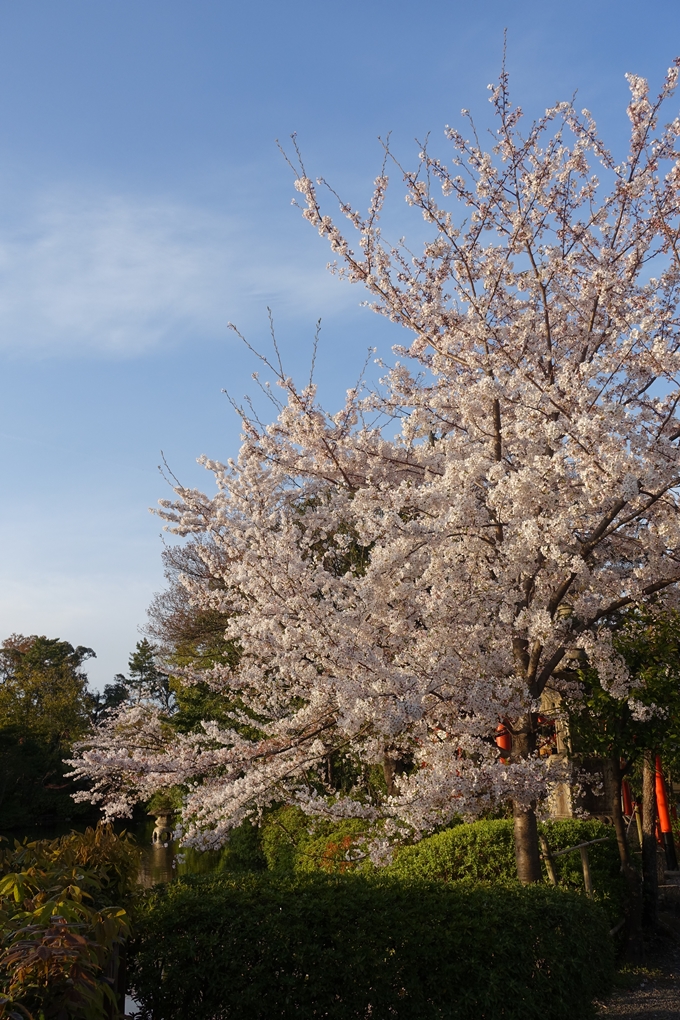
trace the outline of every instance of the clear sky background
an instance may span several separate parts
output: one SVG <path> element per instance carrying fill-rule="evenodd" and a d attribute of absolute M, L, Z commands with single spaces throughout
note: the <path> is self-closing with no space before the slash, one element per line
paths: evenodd
<path fill-rule="evenodd" d="M 257 347 L 267 345 L 266 307 L 271 305 L 287 365 L 293 373 L 306 370 L 316 319 L 324 320 L 317 373 L 325 402 L 332 407 L 355 380 L 368 344 L 388 356 L 391 344 L 404 341 L 399 331 L 359 306 L 363 293 L 328 276 L 326 246 L 290 204 L 293 180 L 274 143 L 296 130 L 312 176 L 323 174 L 354 204 L 364 207 L 382 159 L 378 136 L 391 131 L 395 147 L 407 160 L 427 132 L 445 157 L 444 124 L 460 124 L 460 107 L 470 108 L 483 124 L 488 118 L 487 85 L 499 72 L 505 27 L 514 99 L 531 115 L 578 90 L 578 104 L 593 111 L 606 138 L 621 155 L 626 133 L 627 70 L 650 77 L 656 85 L 680 47 L 679 0 L 521 0 L 472 3 L 455 0 L 343 0 L 0 0 L 0 635 L 42 633 L 96 649 L 89 675 L 98 686 L 125 669 L 152 594 L 162 586 L 160 523 L 147 510 L 169 492 L 157 469 L 162 452 L 182 482 L 210 488 L 210 477 L 195 464 L 198 454 L 224 459 L 237 453 L 240 427 L 221 389 L 240 395 L 252 389 L 253 358 L 226 328 L 232 319 Z"/>

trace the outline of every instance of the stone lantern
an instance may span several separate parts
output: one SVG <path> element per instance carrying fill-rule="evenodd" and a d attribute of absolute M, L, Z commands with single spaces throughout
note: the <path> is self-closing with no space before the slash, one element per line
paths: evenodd
<path fill-rule="evenodd" d="M 155 818 L 155 825 L 152 837 L 152 843 L 155 845 L 162 845 L 172 842 L 173 834 L 173 820 L 175 812 L 172 808 L 162 808 L 148 812 L 148 815 Z"/>

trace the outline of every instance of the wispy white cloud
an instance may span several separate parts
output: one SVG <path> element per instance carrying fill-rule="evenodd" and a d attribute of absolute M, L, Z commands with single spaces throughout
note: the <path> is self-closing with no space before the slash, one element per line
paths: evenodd
<path fill-rule="evenodd" d="M 322 298 L 325 309 L 348 304 L 348 290 L 330 281 L 320 259 L 313 268 L 276 240 L 264 242 L 257 225 L 188 205 L 111 196 L 83 197 L 64 192 L 17 203 L 12 221 L 0 222 L 0 349 L 55 355 L 91 352 L 129 357 L 165 342 L 225 336 L 228 320 L 248 319 L 254 310 L 274 301 L 279 310 L 318 315 Z"/>

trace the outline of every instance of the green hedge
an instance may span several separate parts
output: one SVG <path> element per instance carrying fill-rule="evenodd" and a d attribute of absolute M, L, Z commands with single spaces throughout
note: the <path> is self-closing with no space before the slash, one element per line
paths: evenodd
<path fill-rule="evenodd" d="M 399 849 L 388 871 L 400 878 L 450 882 L 465 879 L 493 881 L 514 879 L 516 875 L 513 828 L 513 820 L 491 820 L 459 825 L 424 839 L 418 844 Z M 588 847 L 591 871 L 596 899 L 604 905 L 612 924 L 623 916 L 628 892 L 620 871 L 620 861 L 613 827 L 597 821 L 569 819 L 539 823 L 539 832 L 547 838 L 548 844 L 554 852 L 588 841 L 605 837 L 608 841 Z M 555 868 L 559 884 L 578 891 L 585 889 L 580 855 L 577 851 L 555 858 Z"/>
<path fill-rule="evenodd" d="M 459 825 L 423 839 L 417 844 L 400 848 L 388 870 L 395 875 L 403 878 L 435 880 L 449 882 L 465 878 L 475 880 L 485 880 L 516 879 L 516 869 L 513 830 L 513 822 L 505 820 L 491 820 Z"/>
<path fill-rule="evenodd" d="M 584 1020 L 593 1013 L 592 1000 L 609 992 L 613 967 L 613 951 L 605 914 L 597 905 L 567 890 L 507 883 L 492 885 L 403 881 L 388 876 L 318 875 L 284 878 L 253 874 L 185 879 L 151 893 L 138 917 L 131 983 L 144 1020 L 275 1020 L 279 1018 L 345 1020 L 370 1017 L 374 1020 L 486 1020 L 544 1020 Z"/>

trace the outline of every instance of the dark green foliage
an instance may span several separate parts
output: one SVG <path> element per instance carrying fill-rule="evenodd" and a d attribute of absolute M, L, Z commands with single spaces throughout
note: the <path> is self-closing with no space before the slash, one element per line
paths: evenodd
<path fill-rule="evenodd" d="M 116 679 L 113 684 L 105 685 L 103 692 L 97 691 L 91 693 L 91 708 L 90 713 L 92 721 L 95 725 L 105 719 L 107 715 L 127 701 L 129 697 L 129 690 L 120 679 Z"/>
<path fill-rule="evenodd" d="M 512 820 L 492 820 L 460 825 L 424 839 L 418 844 L 398 850 L 389 872 L 401 878 L 435 880 L 449 882 L 464 879 L 496 881 L 516 878 L 513 826 Z M 546 837 L 551 850 L 556 851 L 606 836 L 608 841 L 587 848 L 596 899 L 602 903 L 613 923 L 623 916 L 626 899 L 626 886 L 620 872 L 620 863 L 613 827 L 594 820 L 569 819 L 539 823 L 539 832 Z M 579 891 L 585 889 L 580 854 L 576 851 L 555 859 L 555 869 L 560 884 Z"/>
<path fill-rule="evenodd" d="M 267 862 L 262 849 L 258 827 L 252 824 L 249 820 L 245 820 L 242 824 L 232 831 L 227 845 L 221 853 L 220 866 L 221 870 L 240 872 L 266 870 Z"/>
<path fill-rule="evenodd" d="M 0 645 L 0 818 L 3 829 L 89 816 L 92 810 L 89 805 L 74 805 L 70 795 L 78 787 L 64 775 L 71 769 L 63 764 L 63 758 L 68 757 L 73 741 L 82 737 L 87 730 L 92 702 L 82 664 L 95 654 L 91 649 L 42 636 L 13 635 Z"/>
<path fill-rule="evenodd" d="M 646 750 L 661 754 L 665 765 L 675 772 L 680 766 L 680 614 L 676 611 L 659 611 L 649 607 L 635 607 L 626 611 L 615 623 L 613 642 L 616 650 L 624 659 L 632 679 L 631 698 L 645 706 L 658 706 L 662 711 L 654 711 L 648 719 L 637 718 L 628 699 L 616 699 L 604 689 L 595 670 L 590 668 L 580 669 L 578 677 L 583 686 L 583 695 L 566 705 L 569 715 L 569 729 L 572 746 L 577 754 L 626 759 L 629 771 Z"/>
<path fill-rule="evenodd" d="M 371 1017 L 375 1020 L 444 1020 L 543 1020 L 583 1020 L 592 1015 L 592 1000 L 609 992 L 613 967 L 613 951 L 606 917 L 597 905 L 569 891 L 541 886 L 525 888 L 515 883 L 483 885 L 401 881 L 388 876 L 322 875 L 278 879 L 268 874 L 182 880 L 151 894 L 139 916 L 131 980 L 144 1020 L 159 1016 L 166 1020 L 274 1020 L 278 1018 L 346 1020 Z"/>
<path fill-rule="evenodd" d="M 213 692 L 204 682 L 185 687 L 177 678 L 171 676 L 170 683 L 174 698 L 175 710 L 171 718 L 172 727 L 182 733 L 201 731 L 202 722 L 208 720 L 217 722 L 221 726 L 234 725 L 230 714 L 234 704 L 221 694 Z"/>
<path fill-rule="evenodd" d="M 228 843 L 220 850 L 198 851 L 192 848 L 182 849 L 182 861 L 178 867 L 178 874 L 184 876 L 213 874 L 219 872 L 241 873 L 248 872 L 260 872 L 266 870 L 267 862 L 262 851 L 259 829 L 248 820 L 231 831 Z"/>
<path fill-rule="evenodd" d="M 91 804 L 75 804 L 70 794 L 78 787 L 64 775 L 71 769 L 63 764 L 63 757 L 69 750 L 58 741 L 48 742 L 31 735 L 26 735 L 15 727 L 0 727 L 0 815 L 3 831 L 76 819 L 90 819 L 94 813 Z"/>

